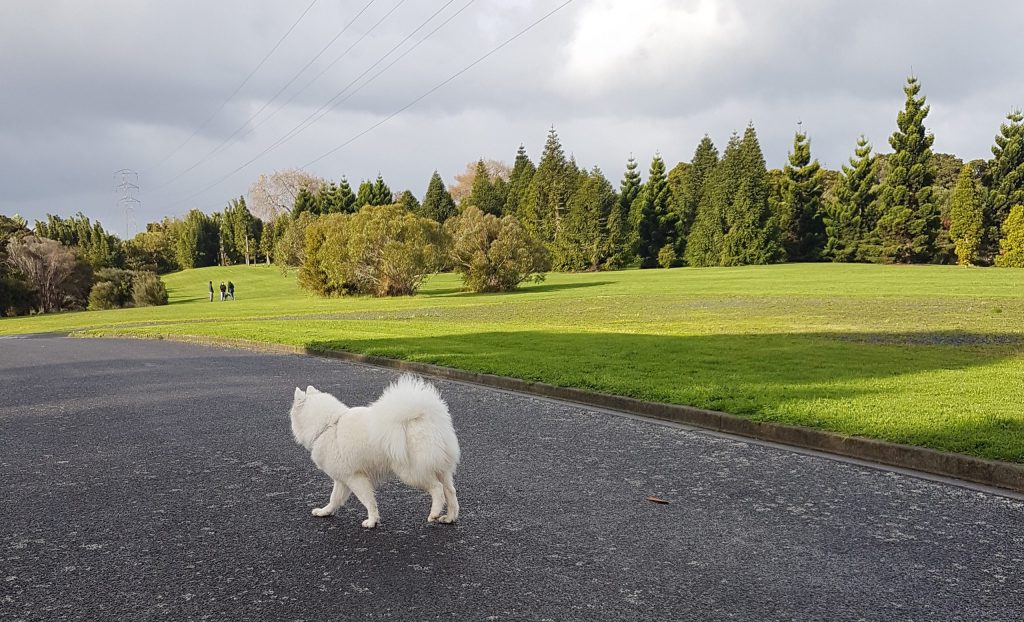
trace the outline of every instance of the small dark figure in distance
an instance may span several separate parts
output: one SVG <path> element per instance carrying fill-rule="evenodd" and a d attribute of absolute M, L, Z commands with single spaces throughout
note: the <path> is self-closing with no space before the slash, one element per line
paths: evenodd
<path fill-rule="evenodd" d="M 223 301 L 226 299 L 226 287 L 224 283 L 225 282 L 221 282 L 219 287 L 220 291 L 220 300 Z"/>
<path fill-rule="evenodd" d="M 227 289 L 228 295 L 232 301 L 233 300 L 235 299 L 234 291 L 235 293 L 235 288 L 234 284 L 230 281 L 228 281 L 227 285 Z"/>
<path fill-rule="evenodd" d="M 209 298 L 210 302 L 214 302 L 214 287 L 211 280 L 210 282 L 209 280 Z"/>

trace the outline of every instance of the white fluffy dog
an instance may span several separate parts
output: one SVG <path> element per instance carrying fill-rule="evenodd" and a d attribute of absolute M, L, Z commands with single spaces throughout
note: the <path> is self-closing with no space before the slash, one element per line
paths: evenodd
<path fill-rule="evenodd" d="M 296 387 L 290 414 L 292 431 L 296 441 L 311 452 L 311 458 L 318 467 L 333 479 L 333 489 L 327 506 L 311 510 L 314 516 L 323 517 L 334 514 L 353 492 L 369 514 L 361 526 L 373 529 L 380 521 L 374 487 L 394 474 L 404 483 L 429 493 L 432 500 L 427 522 L 453 523 L 459 516 L 459 507 L 453 477 L 460 458 L 460 450 L 447 407 L 434 386 L 414 376 L 406 375 L 389 385 L 375 402 L 365 407 L 348 407 L 333 396 L 309 386 L 305 392 Z"/>

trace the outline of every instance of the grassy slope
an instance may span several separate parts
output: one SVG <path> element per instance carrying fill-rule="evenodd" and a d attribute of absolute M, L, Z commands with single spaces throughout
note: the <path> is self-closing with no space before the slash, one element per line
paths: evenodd
<path fill-rule="evenodd" d="M 52 330 L 89 329 L 94 333 L 217 335 L 371 353 L 721 410 L 762 420 L 781 421 L 1024 463 L 1024 271 L 929 266 L 783 265 L 724 269 L 682 269 L 550 276 L 547 282 L 507 295 L 461 294 L 457 276 L 434 276 L 416 297 L 397 299 L 316 299 L 299 292 L 294 280 L 269 267 L 210 268 L 167 275 L 171 306 L 0 320 L 0 334 Z M 207 303 L 206 281 L 234 280 L 238 301 Z"/>

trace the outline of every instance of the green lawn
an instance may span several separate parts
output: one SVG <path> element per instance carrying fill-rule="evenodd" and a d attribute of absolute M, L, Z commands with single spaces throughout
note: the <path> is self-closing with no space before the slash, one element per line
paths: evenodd
<path fill-rule="evenodd" d="M 213 335 L 374 354 L 720 410 L 757 419 L 802 425 L 1024 463 L 1024 270 L 946 267 L 807 264 L 758 267 L 634 271 L 550 276 L 545 282 L 511 294 L 462 294 L 456 275 L 433 276 L 415 297 L 396 299 L 317 299 L 300 292 L 293 277 L 267 266 L 200 269 L 165 276 L 172 300 L 169 306 L 0 320 L 0 334 L 77 330 L 93 335 Z M 206 282 L 235 281 L 238 300 L 208 303 Z"/>

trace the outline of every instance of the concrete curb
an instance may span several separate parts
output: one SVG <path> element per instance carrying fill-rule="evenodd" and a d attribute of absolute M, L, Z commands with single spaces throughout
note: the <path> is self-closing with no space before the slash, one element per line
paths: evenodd
<path fill-rule="evenodd" d="M 685 406 L 647 401 L 495 375 L 478 373 L 424 363 L 378 357 L 340 351 L 313 350 L 307 347 L 265 343 L 239 339 L 180 336 L 166 336 L 161 338 L 171 341 L 247 349 L 268 352 L 309 355 L 355 362 L 470 383 L 537 396 L 568 401 L 750 438 L 834 454 L 866 461 L 948 477 L 1024 493 L 1024 465 L 985 459 L 959 454 L 806 428 L 752 420 L 724 413 Z"/>

